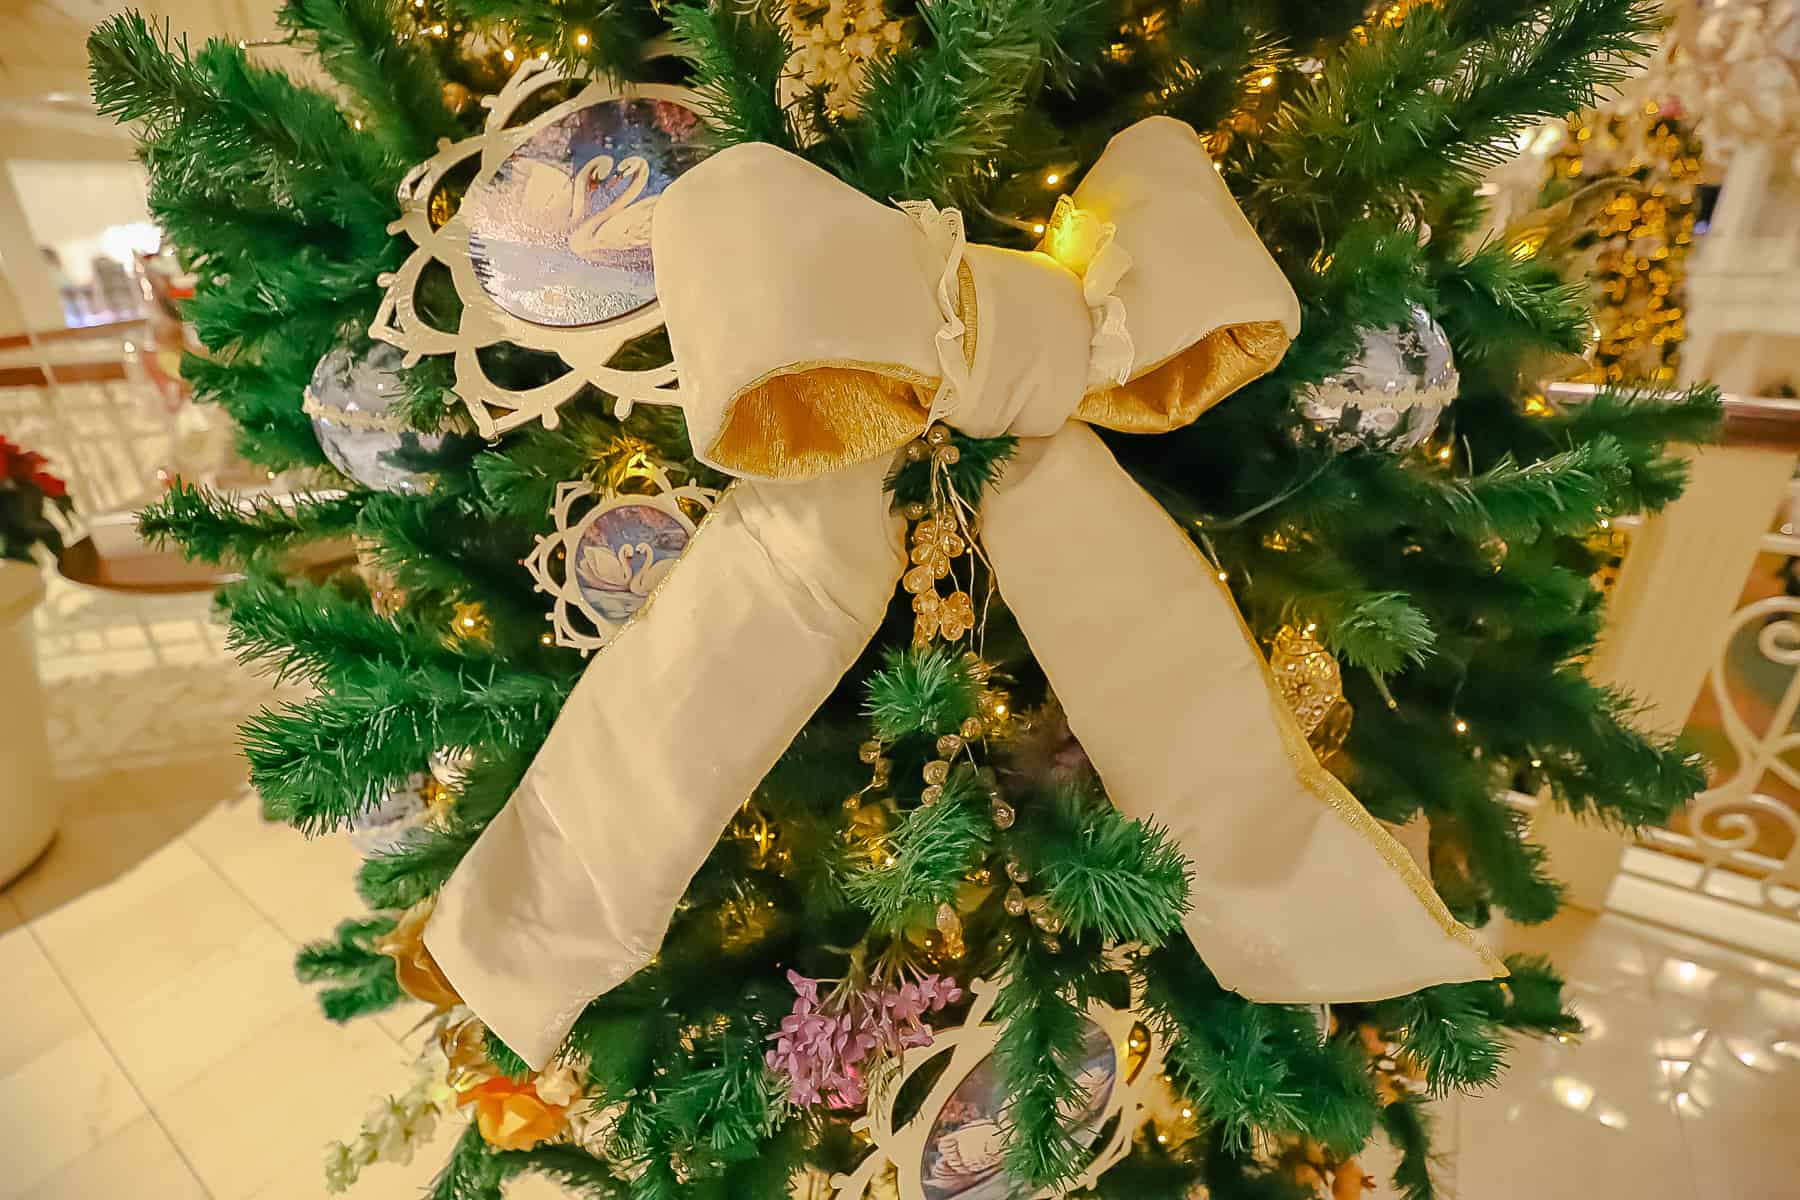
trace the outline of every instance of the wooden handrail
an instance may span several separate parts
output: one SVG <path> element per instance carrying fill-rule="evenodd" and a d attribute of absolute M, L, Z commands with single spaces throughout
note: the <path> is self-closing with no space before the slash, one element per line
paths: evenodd
<path fill-rule="evenodd" d="M 1800 400 L 1780 397 L 1750 396 L 1727 393 L 1722 396 L 1725 419 L 1721 444 L 1728 446 L 1800 451 Z M 1546 394 L 1553 401 L 1580 404 L 1590 399 L 1601 389 L 1591 384 L 1560 382 L 1547 385 Z"/>
<path fill-rule="evenodd" d="M 16 334 L 0 336 L 0 351 L 29 347 L 34 339 L 41 343 L 119 335 L 144 328 L 148 322 L 147 318 L 140 318 L 40 331 L 28 334 Z"/>
<path fill-rule="evenodd" d="M 119 360 L 61 364 L 51 364 L 49 377 L 43 368 L 34 365 L 0 366 L 0 387 L 45 387 L 52 381 L 67 384 L 105 382 L 126 379 L 128 375 L 125 363 Z"/>

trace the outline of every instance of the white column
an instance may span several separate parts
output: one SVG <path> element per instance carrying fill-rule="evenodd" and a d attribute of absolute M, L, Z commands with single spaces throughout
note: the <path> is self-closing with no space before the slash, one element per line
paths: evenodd
<path fill-rule="evenodd" d="M 64 326 L 61 301 L 30 227 L 9 165 L 0 160 L 0 272 L 5 273 L 0 288 L 0 336 L 59 329 Z"/>

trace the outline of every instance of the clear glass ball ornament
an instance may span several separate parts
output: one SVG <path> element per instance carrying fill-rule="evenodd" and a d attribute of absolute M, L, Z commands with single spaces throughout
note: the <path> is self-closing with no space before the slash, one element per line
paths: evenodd
<path fill-rule="evenodd" d="M 1349 366 L 1300 392 L 1296 400 L 1298 411 L 1319 431 L 1328 435 L 1339 449 L 1366 448 L 1403 452 L 1416 446 L 1433 432 L 1458 391 L 1458 375 L 1447 335 L 1424 308 L 1414 305 L 1404 325 L 1364 331 L 1362 348 Z"/>
<path fill-rule="evenodd" d="M 422 494 L 431 490 L 432 473 L 457 454 L 462 437 L 444 433 L 423 434 L 407 426 L 403 416 L 406 387 L 399 371 L 405 354 L 385 341 L 359 345 L 346 341 L 333 348 L 318 363 L 306 391 L 305 406 L 321 448 L 334 467 L 365 487 L 398 494 Z"/>

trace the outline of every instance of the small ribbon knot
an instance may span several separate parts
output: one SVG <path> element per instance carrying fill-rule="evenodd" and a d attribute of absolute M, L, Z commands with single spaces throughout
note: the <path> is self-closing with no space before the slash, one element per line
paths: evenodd
<path fill-rule="evenodd" d="M 929 200 L 901 202 L 898 207 L 916 222 L 932 254 L 944 262 L 936 280 L 935 297 L 943 323 L 936 336 L 937 358 L 941 376 L 928 410 L 927 424 L 949 419 L 956 397 L 966 393 L 974 355 L 974 339 L 962 316 L 966 310 L 973 320 L 973 281 L 963 260 L 966 238 L 962 213 L 956 208 L 941 209 Z"/>

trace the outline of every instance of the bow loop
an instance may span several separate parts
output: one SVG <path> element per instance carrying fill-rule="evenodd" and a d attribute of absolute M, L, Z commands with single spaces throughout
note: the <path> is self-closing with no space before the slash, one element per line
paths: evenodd
<path fill-rule="evenodd" d="M 1044 251 L 1025 253 L 965 242 L 960 213 L 923 202 L 882 205 L 794 155 L 760 143 L 731 147 L 676 180 L 660 199 L 652 238 L 661 300 L 682 377 L 682 400 L 697 456 L 724 470 L 750 478 L 807 479 L 890 453 L 941 418 L 974 435 L 1046 436 L 1074 417 L 1123 431 L 1154 432 L 1177 428 L 1278 361 L 1298 326 L 1298 301 L 1224 187 L 1194 132 L 1179 121 L 1153 117 L 1115 137 L 1074 194 L 1060 206 Z"/>

